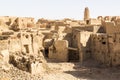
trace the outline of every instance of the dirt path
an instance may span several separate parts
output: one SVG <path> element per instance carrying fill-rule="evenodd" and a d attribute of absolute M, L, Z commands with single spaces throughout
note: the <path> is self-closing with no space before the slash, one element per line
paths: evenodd
<path fill-rule="evenodd" d="M 35 75 L 31 75 L 30 73 L 23 71 L 20 70 L 16 68 L 11 65 L 12 67 L 9 71 L 5 71 L 0 68 L 0 80 L 6 80 L 4 79 L 9 80 L 120 80 L 120 68 L 110 68 L 104 67 L 100 67 L 100 64 L 99 66 L 94 63 L 94 64 L 90 61 L 86 61 L 88 62 L 84 62 L 84 63 L 81 67 L 80 63 L 63 63 L 65 62 L 59 63 L 47 63 L 49 68 L 51 68 L 48 71 L 42 74 Z"/>

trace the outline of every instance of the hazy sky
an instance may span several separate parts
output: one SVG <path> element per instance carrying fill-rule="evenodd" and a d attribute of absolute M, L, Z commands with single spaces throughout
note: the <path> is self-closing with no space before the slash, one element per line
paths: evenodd
<path fill-rule="evenodd" d="M 67 18 L 82 19 L 83 17 L 84 8 L 87 6 L 88 8 L 89 6 L 90 12 L 91 17 L 96 17 L 100 15 L 104 16 L 107 15 L 120 15 L 120 0 L 0 0 L 0 16 L 25 16 L 39 18 L 57 19 Z"/>

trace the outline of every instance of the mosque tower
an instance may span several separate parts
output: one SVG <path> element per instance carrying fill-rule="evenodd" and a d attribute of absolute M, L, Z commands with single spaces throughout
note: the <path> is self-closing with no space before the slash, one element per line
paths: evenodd
<path fill-rule="evenodd" d="M 86 21 L 90 19 L 90 17 L 89 8 L 87 6 L 84 11 L 84 21 Z"/>

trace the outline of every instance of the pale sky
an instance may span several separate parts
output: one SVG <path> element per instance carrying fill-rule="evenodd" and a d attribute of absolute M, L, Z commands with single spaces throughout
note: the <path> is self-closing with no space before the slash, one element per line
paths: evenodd
<path fill-rule="evenodd" d="M 0 0 L 0 16 L 18 16 L 39 18 L 54 19 L 70 18 L 75 19 L 83 19 L 83 15 L 84 9 L 87 5 L 88 8 L 89 6 L 90 12 L 91 17 L 104 16 L 108 15 L 113 16 L 120 16 L 120 0 Z"/>

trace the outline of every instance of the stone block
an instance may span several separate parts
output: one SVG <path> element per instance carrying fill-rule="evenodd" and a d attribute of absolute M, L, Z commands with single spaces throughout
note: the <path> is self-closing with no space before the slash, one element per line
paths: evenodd
<path fill-rule="evenodd" d="M 30 73 L 33 74 L 43 73 L 44 72 L 43 63 L 40 63 L 36 61 L 35 63 L 31 63 L 30 66 Z"/>

